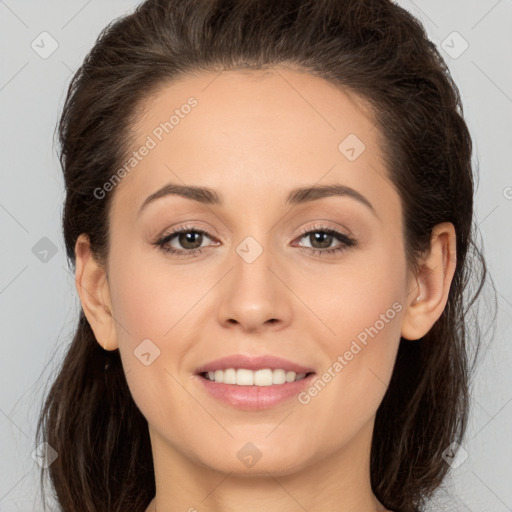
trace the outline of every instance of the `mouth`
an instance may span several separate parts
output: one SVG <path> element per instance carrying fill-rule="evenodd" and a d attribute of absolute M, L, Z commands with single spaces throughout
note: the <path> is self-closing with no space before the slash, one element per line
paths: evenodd
<path fill-rule="evenodd" d="M 296 398 L 299 393 L 311 385 L 316 375 L 314 370 L 288 360 L 271 356 L 248 357 L 243 355 L 235 355 L 211 362 L 196 369 L 195 376 L 200 388 L 208 397 L 234 408 L 249 411 L 259 411 L 277 406 Z"/>
<path fill-rule="evenodd" d="M 244 369 L 237 369 L 237 375 L 241 371 L 245 384 L 230 384 L 213 380 L 210 380 L 209 376 L 203 373 L 196 375 L 199 386 L 206 395 L 216 401 L 237 409 L 248 411 L 260 411 L 272 408 L 290 401 L 297 398 L 299 394 L 312 384 L 316 374 L 312 372 L 303 375 L 297 375 L 292 379 L 292 375 L 289 376 L 290 382 L 263 385 L 259 384 L 250 384 L 249 375 L 245 374 Z M 282 381 L 282 373 L 277 381 Z M 261 370 L 265 374 L 268 369 Z"/>
<path fill-rule="evenodd" d="M 243 386 L 255 386 L 259 387 L 276 386 L 282 385 L 287 383 L 298 382 L 315 373 L 313 372 L 301 373 L 297 373 L 293 371 L 287 371 L 281 368 L 275 369 L 265 368 L 254 371 L 250 369 L 242 368 L 228 368 L 223 370 L 221 369 L 198 373 L 201 377 L 215 383 L 221 384 Z"/>

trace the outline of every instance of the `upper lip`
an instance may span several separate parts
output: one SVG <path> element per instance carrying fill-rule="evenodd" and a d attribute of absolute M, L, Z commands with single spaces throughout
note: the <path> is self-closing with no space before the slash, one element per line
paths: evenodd
<path fill-rule="evenodd" d="M 209 362 L 196 369 L 196 373 L 200 374 L 206 372 L 218 370 L 224 370 L 229 368 L 242 369 L 247 369 L 255 371 L 262 369 L 282 369 L 286 371 L 292 371 L 298 374 L 314 373 L 314 370 L 289 360 L 274 356 L 269 355 L 251 356 L 240 354 L 235 354 L 229 356 L 217 359 Z"/>

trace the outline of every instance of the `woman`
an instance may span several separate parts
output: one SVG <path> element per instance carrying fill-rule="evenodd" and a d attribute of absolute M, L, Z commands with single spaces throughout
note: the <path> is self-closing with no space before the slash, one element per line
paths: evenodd
<path fill-rule="evenodd" d="M 76 334 L 42 411 L 37 433 L 60 454 L 48 469 L 58 502 L 64 511 L 275 511 L 406 512 L 422 510 L 445 476 L 465 433 L 468 410 L 467 307 L 475 299 L 464 295 L 472 271 L 473 183 L 470 136 L 463 118 L 459 94 L 440 55 L 413 16 L 387 0 L 236 0 L 147 0 L 135 12 L 107 26 L 71 82 L 60 124 L 61 158 L 67 190 L 63 220 L 64 236 L 82 307 Z"/>

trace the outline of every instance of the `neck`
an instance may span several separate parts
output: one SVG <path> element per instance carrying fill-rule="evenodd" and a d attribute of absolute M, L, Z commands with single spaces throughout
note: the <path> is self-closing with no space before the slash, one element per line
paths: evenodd
<path fill-rule="evenodd" d="M 327 454 L 317 454 L 315 460 L 300 461 L 300 457 L 295 458 L 301 464 L 292 470 L 287 466 L 260 471 L 251 475 L 217 471 L 182 454 L 177 447 L 171 446 L 150 429 L 155 471 L 156 495 L 145 512 L 174 512 L 179 511 L 198 512 L 234 512 L 242 509 L 246 512 L 296 512 L 299 507 L 310 512 L 334 511 L 339 512 L 386 512 L 385 508 L 378 502 L 371 489 L 369 468 L 371 439 L 373 420 L 350 444 L 335 452 Z"/>

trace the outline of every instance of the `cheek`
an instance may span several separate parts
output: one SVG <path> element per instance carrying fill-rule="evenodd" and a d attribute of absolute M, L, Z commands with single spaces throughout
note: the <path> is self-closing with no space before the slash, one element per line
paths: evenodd
<path fill-rule="evenodd" d="M 116 332 L 118 337 L 120 354 L 130 392 L 136 404 L 151 424 L 165 424 L 167 420 L 164 416 L 167 410 L 177 410 L 187 405 L 186 397 L 174 379 L 179 378 L 179 364 L 187 350 L 187 338 L 182 335 L 184 329 L 190 329 L 189 318 L 185 313 L 197 300 L 195 294 L 189 291 L 190 287 L 186 287 L 186 277 L 176 272 L 170 273 L 169 268 L 147 263 L 150 259 L 140 251 L 133 249 L 126 252 L 126 256 L 121 257 L 120 243 L 117 250 L 111 252 L 111 299 L 116 322 Z M 161 397 L 165 396 L 165 408 Z"/>
<path fill-rule="evenodd" d="M 395 339 L 400 333 L 400 321 L 399 314 L 404 307 L 403 300 L 406 283 L 406 266 L 402 247 L 388 243 L 384 240 L 379 240 L 372 243 L 371 247 L 364 248 L 346 255 L 339 263 L 328 268 L 317 267 L 316 273 L 309 273 L 307 280 L 301 286 L 297 294 L 307 297 L 308 304 L 316 315 L 324 324 L 323 332 L 332 336 L 324 336 L 331 348 L 330 353 L 348 350 L 351 340 L 358 338 L 364 343 L 365 339 L 371 339 L 368 331 L 382 339 Z M 381 342 L 377 347 L 386 344 Z"/>
<path fill-rule="evenodd" d="M 171 336 L 175 325 L 190 312 L 201 290 L 188 270 L 183 267 L 171 268 L 162 256 L 162 264 L 152 264 L 152 259 L 142 252 L 132 249 L 125 258 L 116 258 L 116 252 L 112 253 L 111 277 L 112 303 L 117 320 L 126 328 L 134 342 L 147 338 L 162 342 L 164 338 Z M 126 331 L 118 330 L 121 337 L 126 336 Z"/>
<path fill-rule="evenodd" d="M 327 425 L 331 425 L 334 445 L 342 439 L 350 439 L 374 417 L 388 387 L 393 369 L 400 338 L 400 328 L 401 306 L 397 300 L 393 303 L 363 301 L 357 318 L 357 308 L 353 306 L 354 315 L 347 312 L 346 320 L 338 322 L 338 334 L 335 341 L 325 338 L 324 352 L 329 354 L 328 361 L 315 381 L 299 398 L 300 403 L 305 405 L 305 413 L 311 421 L 311 434 L 321 436 L 326 434 L 322 430 Z"/>
<path fill-rule="evenodd" d="M 341 404 L 339 421 L 343 421 L 343 411 L 351 410 L 362 422 L 375 412 L 386 390 L 392 373 L 401 333 L 401 320 L 405 306 L 402 302 L 406 283 L 405 262 L 400 256 L 400 248 L 387 246 L 383 243 L 378 250 L 366 252 L 354 257 L 353 264 L 340 267 L 340 272 L 333 272 L 329 285 L 329 301 L 322 303 L 331 335 L 322 336 L 322 346 L 329 360 L 315 390 L 310 391 L 323 395 L 322 402 L 335 402 Z"/>

